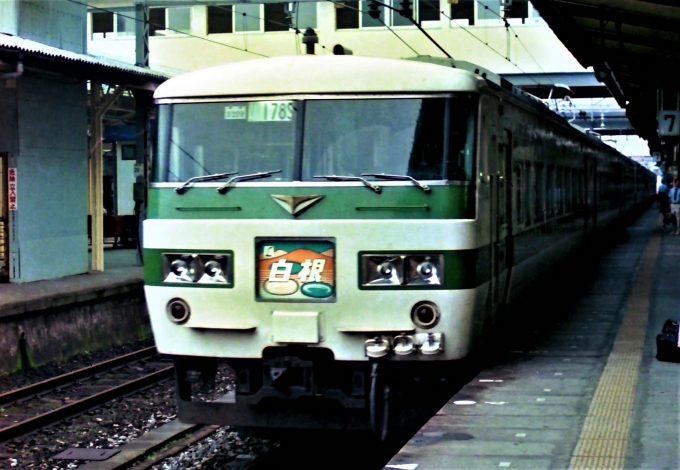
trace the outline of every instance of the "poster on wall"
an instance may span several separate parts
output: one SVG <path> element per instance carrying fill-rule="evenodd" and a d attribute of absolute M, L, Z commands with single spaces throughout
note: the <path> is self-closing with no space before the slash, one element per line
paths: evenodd
<path fill-rule="evenodd" d="M 9 211 L 17 211 L 17 168 L 8 168 L 8 191 Z"/>

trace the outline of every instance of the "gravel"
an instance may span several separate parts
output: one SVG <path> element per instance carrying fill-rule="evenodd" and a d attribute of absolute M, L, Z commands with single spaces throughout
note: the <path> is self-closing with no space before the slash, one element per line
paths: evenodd
<path fill-rule="evenodd" d="M 209 436 L 198 442 L 179 454 L 165 460 L 161 463 L 152 467 L 153 470 L 185 470 L 189 469 L 214 470 L 222 470 L 239 469 L 244 467 L 260 454 L 266 453 L 278 444 L 265 439 L 258 439 L 250 437 L 243 438 L 226 426 L 219 429 Z"/>
<path fill-rule="evenodd" d="M 175 387 L 172 379 L 125 398 L 115 400 L 81 415 L 24 437 L 0 445 L 0 469 L 43 470 L 70 470 L 78 467 L 78 461 L 54 460 L 53 456 L 69 448 L 80 447 L 108 449 L 120 447 L 151 430 L 176 419 Z M 188 450 L 157 465 L 154 469 L 221 469 L 240 468 L 242 463 L 252 460 L 253 456 L 266 451 L 274 445 L 268 441 L 249 437 L 243 438 L 228 427 L 222 427 L 212 434 L 191 446 Z M 21 373 L 0 376 L 0 393 L 53 377 L 145 347 L 151 346 L 153 342 L 148 341 L 119 346 L 103 351 L 81 354 L 68 361 L 50 364 Z M 232 388 L 234 372 L 224 363 L 219 366 L 215 382 L 206 386 L 192 385 L 197 399 L 210 400 L 222 395 Z M 4 418 L 0 407 L 0 422 Z M 59 391 L 52 394 L 59 397 Z"/>
<path fill-rule="evenodd" d="M 116 346 L 98 351 L 81 353 L 73 357 L 67 361 L 49 363 L 39 367 L 28 369 L 24 371 L 0 376 L 0 393 L 4 393 L 19 388 L 36 383 L 64 374 L 141 349 L 154 346 L 154 339 L 149 339 Z"/>

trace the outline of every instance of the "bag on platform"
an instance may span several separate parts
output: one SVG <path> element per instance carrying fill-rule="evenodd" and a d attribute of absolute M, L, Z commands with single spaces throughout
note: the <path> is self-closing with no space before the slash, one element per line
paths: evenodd
<path fill-rule="evenodd" d="M 657 335 L 656 339 L 657 347 L 657 353 L 656 357 L 658 361 L 680 363 L 680 349 L 678 346 L 678 334 L 679 328 L 678 323 L 668 318 L 664 324 L 661 334 Z"/>

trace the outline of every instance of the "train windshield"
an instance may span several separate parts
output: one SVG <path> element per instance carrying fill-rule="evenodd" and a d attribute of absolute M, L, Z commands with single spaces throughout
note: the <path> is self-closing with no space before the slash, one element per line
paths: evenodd
<path fill-rule="evenodd" d="M 314 176 L 328 175 L 351 176 L 380 173 L 404 175 L 420 180 L 472 180 L 474 147 L 476 100 L 467 95 L 445 98 L 311 99 L 307 100 L 164 104 L 159 107 L 159 128 L 153 170 L 153 182 L 183 182 L 193 177 L 226 172 L 237 172 L 242 175 L 266 171 L 282 170 L 263 181 L 321 181 Z"/>

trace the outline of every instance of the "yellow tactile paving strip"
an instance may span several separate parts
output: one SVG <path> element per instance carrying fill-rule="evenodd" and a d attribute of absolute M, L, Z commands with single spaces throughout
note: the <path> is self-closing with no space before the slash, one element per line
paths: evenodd
<path fill-rule="evenodd" d="M 630 298 L 627 304 L 623 320 L 615 340 L 614 345 L 596 390 L 570 463 L 570 470 L 623 469 L 640 363 L 648 318 L 650 296 L 655 267 L 660 248 L 661 240 L 659 234 L 654 234 L 643 256 L 638 274 L 634 282 Z"/>

